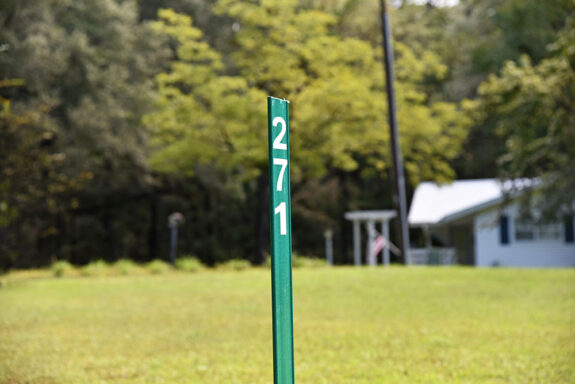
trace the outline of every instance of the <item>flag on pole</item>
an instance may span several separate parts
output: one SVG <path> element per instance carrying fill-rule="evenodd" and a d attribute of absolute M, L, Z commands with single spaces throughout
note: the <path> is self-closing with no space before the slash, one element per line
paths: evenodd
<path fill-rule="evenodd" d="M 384 248 L 388 248 L 391 252 L 397 256 L 401 256 L 401 250 L 397 246 L 387 239 L 382 235 L 377 232 L 374 233 L 376 234 L 369 250 L 370 252 L 368 261 L 371 260 L 377 260 L 377 256 Z"/>
<path fill-rule="evenodd" d="M 384 237 L 383 236 L 378 234 L 374 239 L 372 245 L 371 249 L 372 253 L 372 257 L 376 259 L 377 261 L 377 255 L 383 250 L 386 245 L 386 241 Z"/>

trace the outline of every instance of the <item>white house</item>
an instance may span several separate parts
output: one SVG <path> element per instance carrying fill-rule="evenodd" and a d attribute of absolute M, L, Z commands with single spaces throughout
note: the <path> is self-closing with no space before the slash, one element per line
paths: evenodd
<path fill-rule="evenodd" d="M 434 252 L 449 255 L 449 260 L 459 264 L 482 266 L 553 267 L 575 267 L 575 223 L 572 215 L 563 221 L 550 224 L 535 224 L 520 218 L 518 197 L 522 188 L 530 186 L 532 182 L 528 180 L 523 180 L 513 183 L 503 183 L 494 179 L 483 179 L 479 180 L 459 180 L 447 185 L 439 185 L 429 182 L 421 183 L 416 189 L 409 212 L 408 221 L 410 226 L 422 228 L 426 236 L 426 248 L 412 250 L 413 263 L 429 262 L 421 255 L 428 257 Z M 441 244 L 448 250 L 432 247 L 432 242 Z"/>

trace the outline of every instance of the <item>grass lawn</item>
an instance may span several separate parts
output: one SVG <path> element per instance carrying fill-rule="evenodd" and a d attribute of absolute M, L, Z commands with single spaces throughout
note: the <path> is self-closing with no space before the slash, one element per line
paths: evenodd
<path fill-rule="evenodd" d="M 295 383 L 522 383 L 575 383 L 575 270 L 535 270 L 395 267 L 387 269 L 323 268 L 294 270 Z M 0 289 L 0 384 L 105 383 L 272 383 L 272 341 L 269 269 L 253 269 L 239 272 L 204 272 L 193 274 L 172 273 L 156 276 L 12 279 Z"/>

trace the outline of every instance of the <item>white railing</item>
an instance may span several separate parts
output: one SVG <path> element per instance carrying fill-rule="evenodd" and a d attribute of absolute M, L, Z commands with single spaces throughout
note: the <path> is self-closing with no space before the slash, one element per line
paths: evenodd
<path fill-rule="evenodd" d="M 410 252 L 408 264 L 411 265 L 451 265 L 455 264 L 456 260 L 456 256 L 455 249 L 451 248 L 411 248 Z"/>

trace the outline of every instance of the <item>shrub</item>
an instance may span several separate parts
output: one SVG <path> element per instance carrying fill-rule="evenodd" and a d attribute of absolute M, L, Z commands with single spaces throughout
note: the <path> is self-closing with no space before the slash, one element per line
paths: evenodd
<path fill-rule="evenodd" d="M 66 275 L 69 275 L 73 273 L 75 269 L 72 264 L 66 261 L 58 261 L 54 263 L 53 263 L 51 267 L 52 272 L 55 277 L 62 277 Z"/>
<path fill-rule="evenodd" d="M 217 266 L 218 269 L 225 270 L 241 271 L 244 270 L 249 269 L 251 266 L 250 262 L 246 260 L 238 259 L 233 259 L 226 262 L 222 263 Z"/>
<path fill-rule="evenodd" d="M 325 260 L 311 257 L 306 257 L 293 253 L 292 256 L 292 268 L 316 268 L 323 267 L 327 266 L 327 262 Z"/>
<path fill-rule="evenodd" d="M 81 273 L 84 276 L 92 277 L 96 276 L 100 276 L 111 275 L 112 271 L 108 263 L 102 260 L 99 260 L 92 262 L 82 268 Z"/>
<path fill-rule="evenodd" d="M 186 272 L 198 272 L 206 267 L 196 258 L 192 256 L 186 256 L 188 257 L 183 257 L 176 260 L 175 265 L 176 269 Z"/>
<path fill-rule="evenodd" d="M 325 267 L 328 265 L 326 261 L 322 259 L 311 257 L 302 256 L 296 253 L 292 253 L 292 268 L 314 268 Z M 264 266 L 271 269 L 271 256 L 267 255 Z"/>
<path fill-rule="evenodd" d="M 171 270 L 172 267 L 167 263 L 161 260 L 156 259 L 148 263 L 146 266 L 149 272 L 153 274 L 162 274 L 167 272 Z"/>
<path fill-rule="evenodd" d="M 134 274 L 139 268 L 138 263 L 137 265 L 134 261 L 127 259 L 120 259 L 115 263 L 114 267 L 117 273 L 121 275 L 127 275 Z"/>
<path fill-rule="evenodd" d="M 307 261 L 308 265 L 307 266 L 311 268 L 319 268 L 328 267 L 329 265 L 326 260 L 319 258 L 308 258 Z"/>

